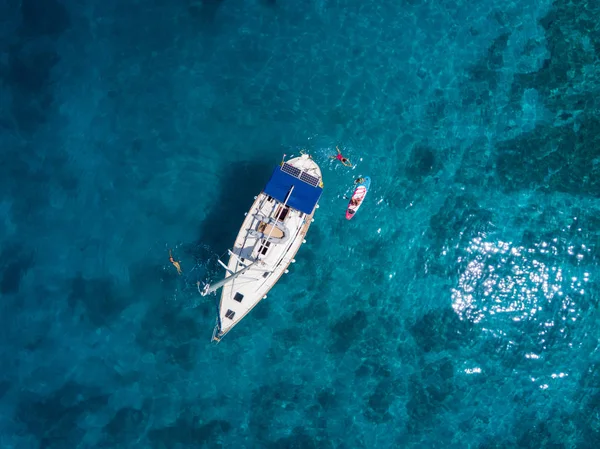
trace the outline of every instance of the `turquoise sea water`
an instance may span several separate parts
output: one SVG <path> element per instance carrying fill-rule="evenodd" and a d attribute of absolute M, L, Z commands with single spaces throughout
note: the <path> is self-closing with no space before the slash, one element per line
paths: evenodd
<path fill-rule="evenodd" d="M 134 1 L 0 0 L 0 311 L 0 448 L 600 448 L 599 260 L 600 72 L 600 3 L 590 1 L 542 0 L 461 2 L 442 0 L 174 0 Z M 305 148 L 321 166 L 326 186 L 315 221 L 290 271 L 259 306 L 218 345 L 210 345 L 215 308 L 213 299 L 199 297 L 194 283 L 223 275 L 215 261 L 233 242 L 245 213 L 283 154 L 297 154 Z M 348 223 L 343 196 L 358 175 L 370 175 L 373 187 L 356 217 Z M 337 144 L 356 166 L 351 170 L 330 159 Z M 168 262 L 169 248 L 182 264 L 181 277 Z"/>

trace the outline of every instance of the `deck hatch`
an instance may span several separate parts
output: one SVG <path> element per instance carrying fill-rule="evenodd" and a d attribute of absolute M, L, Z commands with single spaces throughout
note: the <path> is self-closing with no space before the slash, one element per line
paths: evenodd
<path fill-rule="evenodd" d="M 271 245 L 271 242 L 267 241 L 263 241 L 259 249 L 259 253 L 265 256 L 268 250 Z"/>
<path fill-rule="evenodd" d="M 238 292 L 237 291 L 233 299 L 238 302 L 241 303 L 244 296 L 244 295 Z"/>
<path fill-rule="evenodd" d="M 230 309 L 228 309 L 225 315 L 228 318 L 232 320 L 233 320 L 234 316 L 235 316 L 235 312 Z"/>

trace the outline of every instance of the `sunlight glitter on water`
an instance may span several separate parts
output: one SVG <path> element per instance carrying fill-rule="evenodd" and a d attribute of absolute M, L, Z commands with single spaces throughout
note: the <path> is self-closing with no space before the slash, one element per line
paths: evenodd
<path fill-rule="evenodd" d="M 473 238 L 465 251 L 466 255 L 458 258 L 459 264 L 466 265 L 459 278 L 458 286 L 452 290 L 452 298 L 453 308 L 460 318 L 475 323 L 490 321 L 504 317 L 515 322 L 537 320 L 545 327 L 553 327 L 557 319 L 574 321 L 578 318 L 580 309 L 577 303 L 586 292 L 582 285 L 589 281 L 589 273 L 584 274 L 583 280 L 565 273 L 562 267 L 549 265 L 547 254 L 560 256 L 560 252 L 555 243 L 540 242 L 529 248 L 502 241 L 487 241 L 482 237 Z M 582 244 L 576 251 L 572 245 L 568 249 L 569 253 L 584 256 L 588 249 Z M 544 309 L 551 312 L 537 318 Z M 560 307 L 556 308 L 555 301 L 558 300 Z"/>

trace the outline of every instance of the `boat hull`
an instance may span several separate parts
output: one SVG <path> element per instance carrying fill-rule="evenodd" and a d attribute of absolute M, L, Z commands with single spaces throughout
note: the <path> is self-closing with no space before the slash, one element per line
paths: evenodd
<path fill-rule="evenodd" d="M 285 273 L 305 241 L 305 237 L 313 221 L 314 213 L 318 207 L 317 202 L 303 202 L 306 197 L 305 186 L 296 183 L 284 197 L 278 194 L 271 181 L 266 188 L 257 196 L 243 222 L 230 253 L 227 270 L 230 275 L 246 270 L 242 275 L 223 285 L 219 304 L 217 320 L 212 339 L 218 342 L 254 308 L 262 301 Z M 305 179 L 309 174 L 319 181 L 318 189 L 322 190 L 321 173 L 317 164 L 305 155 L 286 162 L 288 171 L 297 173 L 289 167 L 298 168 Z M 276 169 L 272 178 L 276 177 L 277 187 L 284 186 L 287 178 L 279 179 L 280 175 Z M 305 194 L 302 198 L 293 196 L 296 191 Z M 308 189 L 308 194 L 316 193 Z"/>

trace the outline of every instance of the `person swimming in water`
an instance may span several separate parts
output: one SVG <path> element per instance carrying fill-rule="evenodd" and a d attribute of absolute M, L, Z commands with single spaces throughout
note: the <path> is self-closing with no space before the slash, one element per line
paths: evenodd
<path fill-rule="evenodd" d="M 350 161 L 341 154 L 341 150 L 336 145 L 337 155 L 333 156 L 330 156 L 331 159 L 336 159 L 340 161 L 343 165 L 348 167 L 352 167 L 352 165 Z"/>
<path fill-rule="evenodd" d="M 178 274 L 181 275 L 182 273 L 181 267 L 179 261 L 175 261 L 172 255 L 172 253 L 170 249 L 169 250 L 169 260 L 177 270 Z"/>

